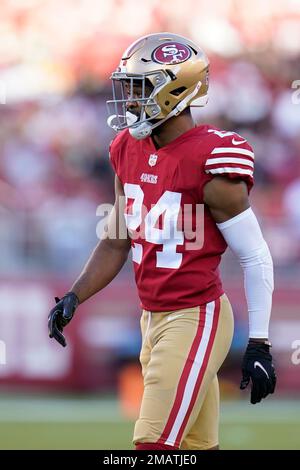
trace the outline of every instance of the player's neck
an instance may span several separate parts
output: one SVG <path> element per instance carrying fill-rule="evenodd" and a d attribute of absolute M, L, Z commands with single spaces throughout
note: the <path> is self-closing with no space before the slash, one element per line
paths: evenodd
<path fill-rule="evenodd" d="M 190 114 L 183 114 L 176 117 L 170 119 L 160 126 L 153 130 L 152 139 L 155 146 L 158 149 L 168 144 L 177 138 L 184 133 L 194 128 L 195 124 Z"/>

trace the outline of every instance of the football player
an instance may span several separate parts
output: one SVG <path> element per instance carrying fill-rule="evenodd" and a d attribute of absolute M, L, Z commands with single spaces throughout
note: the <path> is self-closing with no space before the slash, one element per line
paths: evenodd
<path fill-rule="evenodd" d="M 99 242 L 79 277 L 68 292 L 51 311 L 49 317 L 49 335 L 66 346 L 63 329 L 73 317 L 76 307 L 110 283 L 123 266 L 131 248 L 136 280 L 142 307 L 141 326 L 143 340 L 140 357 L 144 382 L 144 390 L 139 417 L 135 426 L 133 441 L 137 450 L 166 449 L 218 449 L 219 394 L 217 373 L 230 348 L 233 332 L 233 317 L 230 303 L 222 287 L 218 268 L 222 256 L 228 245 L 237 256 L 243 269 L 245 290 L 249 316 L 249 339 L 242 362 L 242 378 L 240 388 L 245 389 L 251 380 L 251 403 L 255 404 L 274 392 L 276 381 L 268 335 L 273 286 L 273 267 L 270 253 L 248 199 L 253 184 L 254 152 L 247 140 L 238 134 L 217 129 L 209 125 L 195 125 L 190 112 L 190 106 L 203 106 L 207 102 L 209 63 L 203 51 L 189 39 L 170 33 L 156 33 L 140 38 L 125 51 L 117 69 L 112 75 L 113 99 L 108 102 L 110 113 L 107 124 L 119 133 L 110 145 L 110 159 L 115 172 L 115 204 L 103 239 Z M 193 230 L 186 229 L 186 218 Z"/>

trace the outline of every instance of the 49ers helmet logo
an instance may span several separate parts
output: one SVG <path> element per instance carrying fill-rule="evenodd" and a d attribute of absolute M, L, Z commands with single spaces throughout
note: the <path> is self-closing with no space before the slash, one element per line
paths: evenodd
<path fill-rule="evenodd" d="M 152 55 L 152 59 L 156 62 L 163 64 L 174 64 L 178 63 L 183 62 L 190 58 L 191 54 L 190 48 L 183 44 L 179 43 L 173 43 L 169 42 L 163 44 L 159 46 L 153 51 Z"/>

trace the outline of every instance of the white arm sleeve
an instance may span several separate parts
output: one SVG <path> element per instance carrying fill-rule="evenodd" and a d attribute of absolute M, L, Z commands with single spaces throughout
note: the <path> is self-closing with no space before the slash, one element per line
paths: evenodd
<path fill-rule="evenodd" d="M 271 255 L 267 244 L 264 239 L 256 217 L 251 208 L 249 208 L 231 219 L 217 225 L 228 245 L 237 256 L 244 271 L 244 284 L 249 316 L 249 337 L 254 338 L 268 338 L 269 322 L 271 313 L 272 301 L 272 294 L 274 286 L 273 275 L 273 265 Z"/>

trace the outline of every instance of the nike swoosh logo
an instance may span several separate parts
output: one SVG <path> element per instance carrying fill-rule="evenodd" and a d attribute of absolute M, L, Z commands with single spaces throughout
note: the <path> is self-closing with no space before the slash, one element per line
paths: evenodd
<path fill-rule="evenodd" d="M 238 141 L 233 138 L 232 140 L 232 144 L 234 145 L 238 145 L 242 144 L 246 142 L 246 140 Z"/>
<path fill-rule="evenodd" d="M 172 316 L 168 316 L 167 319 L 168 322 L 181 317 L 185 315 L 183 314 L 179 314 Z"/>
<path fill-rule="evenodd" d="M 254 368 L 259 367 L 267 376 L 269 380 L 269 376 L 268 373 L 265 368 L 264 368 L 260 362 L 256 361 L 254 363 Z"/>

